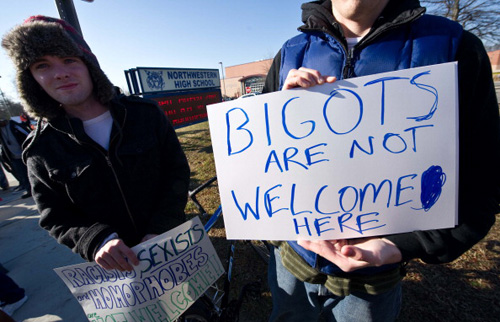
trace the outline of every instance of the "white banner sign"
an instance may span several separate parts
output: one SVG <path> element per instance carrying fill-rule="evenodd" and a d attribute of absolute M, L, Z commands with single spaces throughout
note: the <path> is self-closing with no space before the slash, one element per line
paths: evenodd
<path fill-rule="evenodd" d="M 198 217 L 191 220 L 157 237 L 132 248 L 140 260 L 140 264 L 134 267 L 134 271 L 128 272 L 121 272 L 117 270 L 106 271 L 94 262 L 74 265 L 54 269 L 79 302 L 87 315 L 89 321 L 101 322 L 112 321 L 172 321 L 178 317 L 222 275 L 224 270 L 203 226 Z"/>
<path fill-rule="evenodd" d="M 456 62 L 344 80 L 307 89 L 295 89 L 226 102 L 208 106 L 208 115 L 227 237 L 231 239 L 293 240 L 300 239 L 343 239 L 430 229 L 454 227 L 457 216 L 458 154 L 457 72 Z"/>
<path fill-rule="evenodd" d="M 168 68 L 150 68 L 138 67 L 137 70 L 143 93 L 148 94 L 160 92 L 196 90 L 210 88 L 220 87 L 219 71 L 216 69 L 190 69 Z"/>

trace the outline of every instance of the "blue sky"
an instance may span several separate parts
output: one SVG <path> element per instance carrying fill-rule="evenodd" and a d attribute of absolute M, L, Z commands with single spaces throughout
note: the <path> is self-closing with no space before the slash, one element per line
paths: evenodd
<path fill-rule="evenodd" d="M 91 3 L 80 0 L 73 0 L 83 34 L 99 61 L 102 68 L 114 84 L 128 90 L 123 71 L 136 67 L 163 67 L 208 68 L 220 69 L 219 61 L 226 67 L 273 57 L 284 41 L 298 33 L 296 28 L 301 25 L 301 14 L 300 5 L 307 0 L 256 0 L 250 1 L 232 0 L 95 0 Z M 0 14 L 0 33 L 2 37 L 6 32 L 29 16 L 39 14 L 55 17 L 60 17 L 54 0 L 11 0 L 2 2 Z M 12 63 L 2 48 L 0 54 L 0 87 L 6 96 L 17 101 L 18 97 L 15 88 L 15 73 Z"/>

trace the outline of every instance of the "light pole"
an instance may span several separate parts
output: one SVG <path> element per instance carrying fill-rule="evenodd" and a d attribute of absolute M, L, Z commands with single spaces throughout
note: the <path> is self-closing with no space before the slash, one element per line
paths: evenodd
<path fill-rule="evenodd" d="M 221 62 L 218 63 L 221 65 L 222 76 L 223 78 L 224 95 L 227 99 L 225 84 L 225 79 L 224 72 L 223 63 Z"/>
<path fill-rule="evenodd" d="M 71 25 L 83 36 L 76 11 L 74 5 L 73 0 L 55 0 L 55 3 L 59 13 L 61 19 L 65 21 Z M 88 2 L 93 2 L 93 0 L 82 0 Z"/>
<path fill-rule="evenodd" d="M 59 13 L 61 19 L 67 22 L 75 28 L 80 35 L 82 35 L 82 33 L 79 22 L 78 18 L 73 2 L 73 0 L 56 0 L 55 3 Z"/>

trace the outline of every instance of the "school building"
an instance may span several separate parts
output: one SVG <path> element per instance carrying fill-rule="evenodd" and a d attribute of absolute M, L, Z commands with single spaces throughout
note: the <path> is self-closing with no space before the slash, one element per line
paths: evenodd
<path fill-rule="evenodd" d="M 494 81 L 500 81 L 500 50 L 498 50 L 494 51 L 488 52 L 488 54 L 492 67 Z"/>
<path fill-rule="evenodd" d="M 266 76 L 272 63 L 272 59 L 262 60 L 238 65 L 226 67 L 224 73 L 224 77 L 221 81 L 221 90 L 223 97 L 236 98 L 248 93 L 261 93 L 263 88 Z"/>

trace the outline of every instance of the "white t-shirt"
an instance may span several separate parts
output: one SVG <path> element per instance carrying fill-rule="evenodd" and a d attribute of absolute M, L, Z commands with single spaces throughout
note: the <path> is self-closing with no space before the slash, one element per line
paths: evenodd
<path fill-rule="evenodd" d="M 93 139 L 97 143 L 103 147 L 104 149 L 108 150 L 109 146 L 110 137 L 113 120 L 111 116 L 110 111 L 107 111 L 97 117 L 83 122 L 84 129 L 87 135 Z"/>
<path fill-rule="evenodd" d="M 347 44 L 348 46 L 348 50 L 349 50 L 357 44 L 363 37 L 346 37 Z"/>

